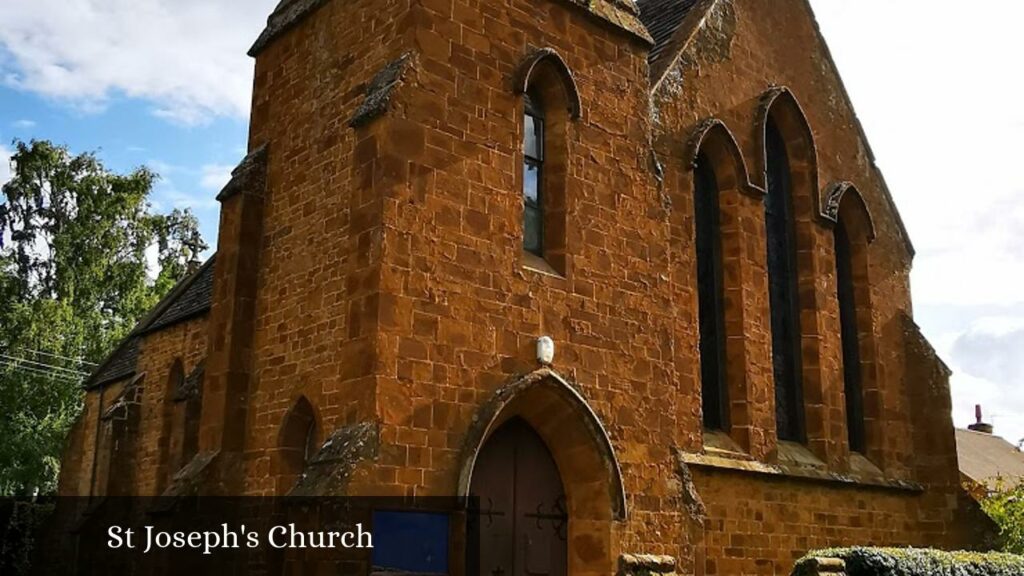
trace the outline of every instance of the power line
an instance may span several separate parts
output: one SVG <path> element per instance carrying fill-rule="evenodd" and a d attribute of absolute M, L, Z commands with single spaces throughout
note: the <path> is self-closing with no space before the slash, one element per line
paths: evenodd
<path fill-rule="evenodd" d="M 8 368 L 14 371 L 20 371 L 38 376 L 44 376 L 54 380 L 58 380 L 67 383 L 77 383 L 82 379 L 68 375 L 22 365 L 4 360 L 0 360 L 0 368 Z"/>
<path fill-rule="evenodd" d="M 17 363 L 24 363 L 42 369 L 64 372 L 74 376 L 83 377 L 88 375 L 88 373 L 63 367 L 58 365 L 42 363 L 22 358 L 15 357 L 4 354 L 0 354 L 0 359 L 2 359 Z"/>
<path fill-rule="evenodd" d="M 80 358 L 74 358 L 60 355 L 39 350 L 31 349 L 22 347 L 21 351 L 28 352 L 33 354 L 46 356 L 57 359 L 70 361 L 82 365 L 86 365 L 94 367 L 98 367 L 98 364 L 86 361 Z"/>

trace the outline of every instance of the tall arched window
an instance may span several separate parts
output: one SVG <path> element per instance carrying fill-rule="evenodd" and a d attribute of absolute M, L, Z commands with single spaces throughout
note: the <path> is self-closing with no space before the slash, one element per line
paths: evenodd
<path fill-rule="evenodd" d="M 182 383 L 175 397 L 176 404 L 176 421 L 180 423 L 180 446 L 175 454 L 177 455 L 177 469 L 184 467 L 198 454 L 199 446 L 199 433 L 201 420 L 202 387 L 205 371 L 205 360 L 199 362 L 190 374 Z"/>
<path fill-rule="evenodd" d="M 543 188 L 545 144 L 545 118 L 543 104 L 539 94 L 532 90 L 524 96 L 524 140 L 523 145 L 524 167 L 523 192 L 524 202 L 524 248 L 527 252 L 543 258 L 545 249 L 544 236 L 544 207 Z"/>
<path fill-rule="evenodd" d="M 306 464 L 316 455 L 318 449 L 316 416 L 313 407 L 305 397 L 300 397 L 288 413 L 282 426 L 279 438 L 278 459 L 278 468 L 279 488 L 285 492 L 293 487 L 305 468 Z"/>
<path fill-rule="evenodd" d="M 179 357 L 174 359 L 169 369 L 161 409 L 163 416 L 161 425 L 162 429 L 159 444 L 160 453 L 159 460 L 160 469 L 157 474 L 156 487 L 158 491 L 162 491 L 180 468 L 181 440 L 182 424 L 177 413 L 177 398 L 184 385 L 186 377 L 183 360 Z"/>
<path fill-rule="evenodd" d="M 103 449 L 108 451 L 96 483 L 101 495 L 111 496 L 128 496 L 134 493 L 139 467 L 138 456 L 138 440 L 140 433 L 142 405 L 145 385 L 143 376 L 138 376 L 126 385 L 122 391 L 106 409 L 101 417 L 104 424 L 102 432 Z"/>
<path fill-rule="evenodd" d="M 724 289 L 723 285 L 720 192 L 715 172 L 710 161 L 704 154 L 699 154 L 694 172 L 695 188 L 694 192 L 700 336 L 699 347 L 701 370 L 703 421 L 705 427 L 714 430 L 727 430 L 729 426 L 729 399 L 726 378 Z"/>
<path fill-rule="evenodd" d="M 840 330 L 847 432 L 849 449 L 866 457 L 881 465 L 885 459 L 882 396 L 879 391 L 876 359 L 877 355 L 871 288 L 870 284 L 869 245 L 875 237 L 874 227 L 871 215 L 859 191 L 849 182 L 837 184 L 828 194 L 826 217 L 834 222 L 834 248 L 837 286 L 836 293 L 840 319 Z"/>
<path fill-rule="evenodd" d="M 848 231 L 842 218 L 839 218 L 834 231 L 837 274 L 837 287 L 840 316 L 848 438 L 850 450 L 862 454 L 866 452 L 866 442 L 859 330 L 858 326 L 856 290 L 854 276 L 853 249 Z"/>
<path fill-rule="evenodd" d="M 777 434 L 780 439 L 801 442 L 805 439 L 803 417 L 800 310 L 797 269 L 797 250 L 790 164 L 785 141 L 770 115 L 765 127 L 767 191 L 766 204 L 767 250 L 770 299 L 774 381 L 775 389 Z"/>
<path fill-rule="evenodd" d="M 523 262 L 529 267 L 562 275 L 568 275 L 570 256 L 568 252 L 568 226 L 569 148 L 572 137 L 571 122 L 580 117 L 581 105 L 578 91 L 571 72 L 562 59 L 554 50 L 548 48 L 533 52 L 521 65 L 515 83 L 516 93 L 523 96 L 523 138 L 522 142 L 523 168 Z"/>

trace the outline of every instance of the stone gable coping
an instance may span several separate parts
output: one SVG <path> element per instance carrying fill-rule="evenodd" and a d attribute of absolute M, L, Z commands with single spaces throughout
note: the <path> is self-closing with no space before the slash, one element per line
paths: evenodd
<path fill-rule="evenodd" d="M 370 460 L 376 457 L 380 448 L 380 435 L 379 426 L 373 422 L 365 422 L 360 424 L 344 427 L 334 432 L 325 442 L 317 454 L 311 459 L 295 487 L 288 494 L 292 497 L 317 497 L 347 494 L 347 485 L 352 473 L 360 462 Z"/>
<path fill-rule="evenodd" d="M 267 150 L 268 146 L 264 144 L 248 154 L 232 172 L 232 178 L 217 196 L 218 201 L 223 202 L 239 194 L 247 194 L 262 197 L 265 192 L 266 184 Z"/>
<path fill-rule="evenodd" d="M 267 25 L 248 52 L 249 57 L 255 57 L 278 37 L 298 24 L 307 17 L 330 0 L 282 0 L 268 18 Z"/>
<path fill-rule="evenodd" d="M 387 112 L 394 91 L 401 85 L 406 72 L 414 61 L 414 53 L 406 52 L 398 58 L 392 61 L 376 74 L 366 89 L 364 100 L 348 123 L 351 128 L 358 128 L 366 125 Z"/>

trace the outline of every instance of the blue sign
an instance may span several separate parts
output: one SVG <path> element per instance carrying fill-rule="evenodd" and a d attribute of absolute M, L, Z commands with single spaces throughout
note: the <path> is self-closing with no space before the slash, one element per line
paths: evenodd
<path fill-rule="evenodd" d="M 375 511 L 373 515 L 373 544 L 372 563 L 375 571 L 448 575 L 449 537 L 450 523 L 448 514 L 386 511 Z"/>

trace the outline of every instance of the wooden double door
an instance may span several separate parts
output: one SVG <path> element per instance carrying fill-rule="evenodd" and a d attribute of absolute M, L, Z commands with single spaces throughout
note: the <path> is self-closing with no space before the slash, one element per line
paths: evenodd
<path fill-rule="evenodd" d="M 478 455 L 471 488 L 474 503 L 469 518 L 470 539 L 478 538 L 478 546 L 469 559 L 469 574 L 483 576 L 567 576 L 567 540 L 569 525 L 563 484 L 553 457 L 541 437 L 522 419 L 513 419 L 494 432 Z"/>

